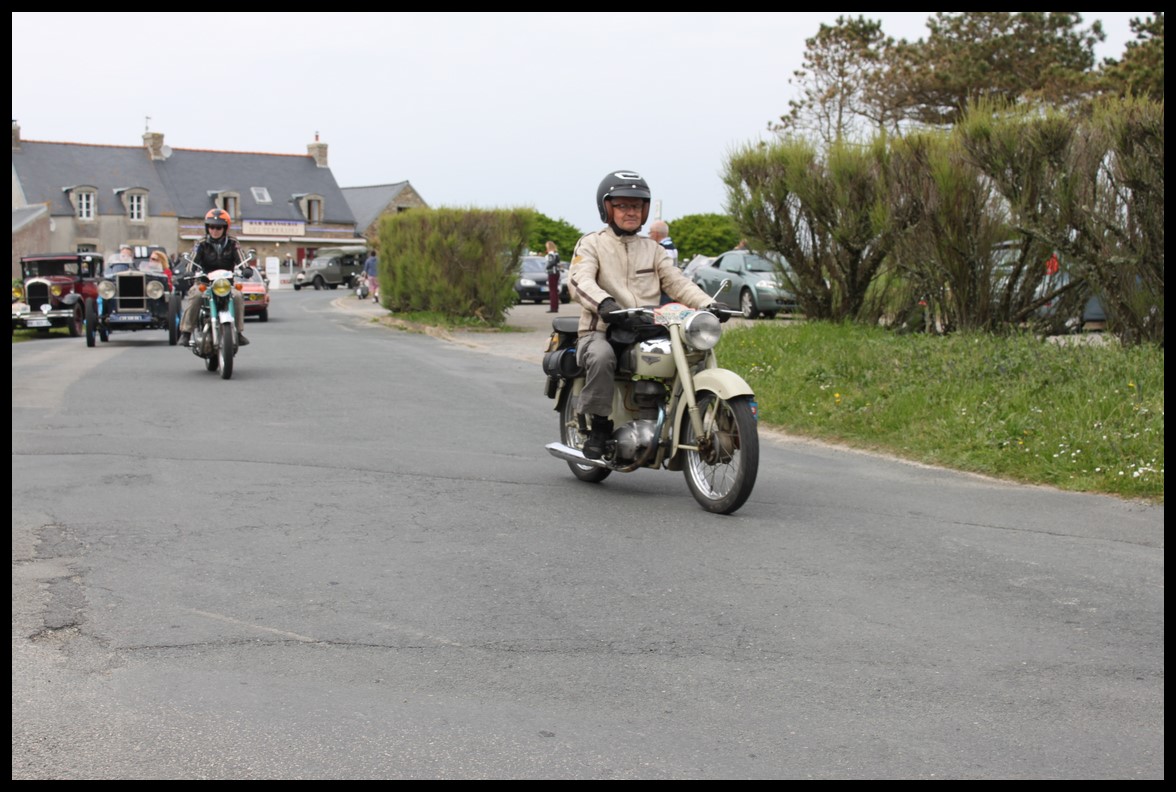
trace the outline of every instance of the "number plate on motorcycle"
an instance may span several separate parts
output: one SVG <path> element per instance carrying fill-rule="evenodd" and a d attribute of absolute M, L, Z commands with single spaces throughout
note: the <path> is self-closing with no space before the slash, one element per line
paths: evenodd
<path fill-rule="evenodd" d="M 146 313 L 140 314 L 115 314 L 110 316 L 109 320 L 113 322 L 146 322 L 151 321 L 151 315 Z"/>

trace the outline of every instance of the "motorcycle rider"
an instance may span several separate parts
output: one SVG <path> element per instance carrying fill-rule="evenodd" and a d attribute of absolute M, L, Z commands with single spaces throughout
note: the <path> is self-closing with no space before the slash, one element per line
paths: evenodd
<path fill-rule="evenodd" d="M 206 237 L 195 245 L 190 256 L 191 261 L 202 268 L 206 274 L 221 269 L 233 271 L 245 259 L 237 240 L 227 233 L 231 223 L 230 215 L 222 209 L 214 208 L 205 213 Z M 178 344 L 185 347 L 189 345 L 199 311 L 199 306 L 202 293 L 198 288 L 190 287 L 187 292 L 180 324 L 180 333 Z M 243 332 L 244 314 L 244 301 L 242 293 L 234 288 L 231 293 L 237 333 L 238 347 L 250 344 Z"/>
<path fill-rule="evenodd" d="M 569 270 L 569 292 L 582 307 L 578 330 L 577 358 L 587 377 L 576 408 L 591 424 L 582 452 L 587 459 L 600 459 L 614 428 L 609 416 L 612 411 L 616 353 L 605 335 L 606 325 L 632 326 L 648 323 L 648 316 L 609 313 L 626 308 L 657 306 L 664 291 L 673 301 L 714 313 L 721 323 L 727 321 L 727 306 L 712 299 L 678 269 L 669 253 L 657 241 L 637 234 L 649 217 L 651 192 L 645 180 L 635 171 L 621 170 L 608 173 L 597 187 L 596 202 L 601 219 L 608 224 L 599 231 L 584 235 L 576 245 Z"/>

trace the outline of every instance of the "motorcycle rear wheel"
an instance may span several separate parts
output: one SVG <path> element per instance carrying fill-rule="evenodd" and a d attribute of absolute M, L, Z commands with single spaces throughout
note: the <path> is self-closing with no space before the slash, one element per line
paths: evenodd
<path fill-rule="evenodd" d="M 685 445 L 699 446 L 699 450 L 684 450 L 683 470 L 689 489 L 696 500 L 706 511 L 722 514 L 731 514 L 742 506 L 750 495 L 757 479 L 759 450 L 757 426 L 751 398 L 744 396 L 725 401 L 711 392 L 699 394 L 698 404 L 705 432 L 703 438 L 696 438 L 688 420 L 683 423 L 681 442 Z"/>
<path fill-rule="evenodd" d="M 564 395 L 560 414 L 560 440 L 564 445 L 582 451 L 586 437 L 580 433 L 579 426 L 574 406 L 576 399 L 571 395 Z M 568 465 L 572 472 L 579 480 L 591 483 L 599 483 L 608 477 L 612 471 L 610 469 L 568 461 Z"/>

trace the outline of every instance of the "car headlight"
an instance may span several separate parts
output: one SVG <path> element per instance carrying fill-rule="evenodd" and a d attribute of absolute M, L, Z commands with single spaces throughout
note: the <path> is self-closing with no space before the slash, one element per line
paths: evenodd
<path fill-rule="evenodd" d="M 219 278 L 212 283 L 212 290 L 215 295 L 219 297 L 223 297 L 229 294 L 232 289 L 232 283 L 226 278 Z"/>
<path fill-rule="evenodd" d="M 700 351 L 705 351 L 711 349 L 717 344 L 721 334 L 721 326 L 718 318 L 708 311 L 698 311 L 686 319 L 683 330 L 684 340 L 687 345 L 693 349 Z"/>
<path fill-rule="evenodd" d="M 63 288 L 59 285 L 55 284 L 50 287 L 50 292 L 53 297 L 60 298 L 63 292 Z"/>
<path fill-rule="evenodd" d="M 158 299 L 163 296 L 165 289 L 163 283 L 159 281 L 148 281 L 146 288 L 146 293 L 149 299 Z"/>
<path fill-rule="evenodd" d="M 12 286 L 12 297 L 14 301 L 19 301 L 23 300 L 24 293 L 22 286 Z"/>
<path fill-rule="evenodd" d="M 755 283 L 757 289 L 766 290 L 778 290 L 781 286 L 776 282 L 769 279 L 761 279 Z"/>
<path fill-rule="evenodd" d="M 528 278 L 520 278 L 519 285 L 525 287 L 533 287 L 538 285 L 536 281 Z"/>
<path fill-rule="evenodd" d="M 114 282 L 103 280 L 98 285 L 97 289 L 99 296 L 106 300 L 113 299 L 117 292 Z"/>

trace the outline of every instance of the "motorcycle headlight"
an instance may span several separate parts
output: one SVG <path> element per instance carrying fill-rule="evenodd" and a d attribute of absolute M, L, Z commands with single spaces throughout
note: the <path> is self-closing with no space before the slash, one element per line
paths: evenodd
<path fill-rule="evenodd" d="M 212 290 L 215 295 L 219 297 L 223 297 L 229 294 L 232 289 L 232 283 L 226 278 L 218 278 L 212 285 Z"/>
<path fill-rule="evenodd" d="M 694 350 L 705 351 L 711 349 L 717 344 L 721 334 L 721 326 L 719 320 L 712 313 L 705 311 L 698 311 L 686 319 L 683 329 L 685 343 Z"/>
<path fill-rule="evenodd" d="M 165 289 L 163 283 L 160 281 L 148 281 L 146 288 L 146 293 L 149 299 L 158 299 L 163 296 Z"/>
<path fill-rule="evenodd" d="M 113 299 L 115 296 L 117 291 L 114 283 L 108 280 L 104 280 L 99 283 L 97 288 L 99 296 L 106 300 Z"/>

